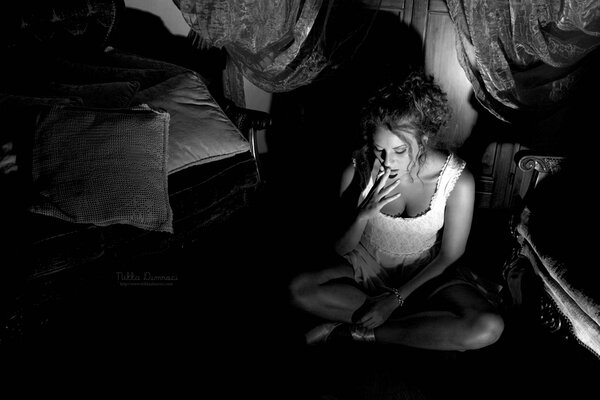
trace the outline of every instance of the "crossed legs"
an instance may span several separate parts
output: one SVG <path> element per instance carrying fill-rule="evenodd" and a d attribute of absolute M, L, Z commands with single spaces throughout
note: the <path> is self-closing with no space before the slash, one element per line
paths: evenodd
<path fill-rule="evenodd" d="M 492 344 L 498 340 L 504 328 L 503 320 L 495 311 L 488 301 L 473 288 L 464 284 L 456 284 L 442 289 L 429 299 L 423 308 L 406 311 L 401 309 L 374 331 L 376 340 L 383 343 L 394 343 L 419 348 L 437 350 L 456 350 L 461 351 L 481 348 Z M 352 323 L 354 314 L 369 298 L 356 284 L 353 279 L 353 268 L 348 264 L 341 264 L 321 271 L 304 273 L 298 276 L 291 282 L 290 289 L 293 304 L 304 311 L 329 321 L 348 323 Z"/>

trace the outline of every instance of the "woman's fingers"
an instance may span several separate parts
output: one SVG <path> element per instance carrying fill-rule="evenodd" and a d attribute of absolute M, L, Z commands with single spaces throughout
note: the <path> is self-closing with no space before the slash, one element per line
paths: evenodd
<path fill-rule="evenodd" d="M 358 321 L 357 320 L 358 324 L 365 326 L 372 318 L 373 317 L 372 314 L 368 313 L 365 313 Z"/>
<path fill-rule="evenodd" d="M 374 321 L 373 322 L 369 324 L 368 329 L 374 329 L 382 325 L 380 322 Z"/>
<path fill-rule="evenodd" d="M 380 193 L 383 196 L 381 197 L 387 196 L 390 192 L 396 188 L 400 181 L 398 180 L 396 181 L 395 181 L 386 187 L 381 190 Z"/>
<path fill-rule="evenodd" d="M 381 325 L 380 320 L 380 318 L 376 317 L 374 314 L 368 313 L 361 318 L 356 322 L 366 328 L 378 327 L 377 326 Z"/>
<path fill-rule="evenodd" d="M 385 174 L 385 170 L 381 167 L 380 166 L 375 182 L 373 186 L 370 190 L 365 197 L 365 201 L 370 201 L 372 197 L 378 193 L 381 188 L 380 184 L 382 180 L 382 178 Z"/>
<path fill-rule="evenodd" d="M 369 329 L 373 329 L 376 325 L 372 322 L 368 322 L 370 323 L 366 323 L 362 325 L 364 328 Z"/>
<path fill-rule="evenodd" d="M 379 181 L 377 182 L 375 190 L 378 192 L 382 189 L 387 181 L 388 176 L 389 178 L 390 172 L 391 170 L 388 168 L 386 168 L 383 174 L 378 174 L 378 177 Z"/>
<path fill-rule="evenodd" d="M 371 210 L 375 211 L 380 210 L 382 206 L 400 197 L 400 193 L 387 197 L 398 185 L 400 181 L 395 181 L 389 185 L 385 186 L 390 175 L 391 169 L 387 168 L 383 169 L 381 167 L 378 173 L 376 182 L 366 195 L 360 206 L 363 210 Z"/>
<path fill-rule="evenodd" d="M 378 320 L 372 318 L 364 322 L 359 323 L 365 328 L 370 329 L 376 328 L 382 324 L 378 322 Z"/>
<path fill-rule="evenodd" d="M 388 197 L 385 197 L 381 199 L 379 204 L 383 207 L 385 205 L 397 199 L 401 196 L 401 193 L 397 193 L 393 195 Z"/>

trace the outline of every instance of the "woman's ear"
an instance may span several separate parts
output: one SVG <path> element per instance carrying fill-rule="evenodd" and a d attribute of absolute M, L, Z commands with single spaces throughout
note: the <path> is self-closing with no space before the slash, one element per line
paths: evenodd
<path fill-rule="evenodd" d="M 424 135 L 422 138 L 422 143 L 425 145 L 429 144 L 428 143 L 429 138 L 428 135 Z"/>

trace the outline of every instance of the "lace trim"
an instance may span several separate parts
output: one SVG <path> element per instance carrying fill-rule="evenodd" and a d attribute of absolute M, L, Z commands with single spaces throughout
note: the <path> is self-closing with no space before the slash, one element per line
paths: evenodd
<path fill-rule="evenodd" d="M 456 183 L 460 177 L 463 171 L 466 166 L 466 162 L 462 161 L 459 165 L 456 171 L 456 174 L 452 176 L 451 180 L 448 183 L 448 190 L 445 191 L 445 199 L 447 199 L 453 190 Z"/>
<path fill-rule="evenodd" d="M 411 217 L 402 217 L 401 214 L 391 215 L 381 212 L 382 215 L 388 218 L 407 220 L 405 221 L 415 220 L 424 216 L 428 214 L 432 209 L 432 205 L 438 194 L 440 185 L 442 181 L 442 178 L 453 156 L 451 152 L 447 158 L 441 170 L 436 182 L 436 187 L 432 195 L 427 208 L 423 211 L 415 216 Z M 464 167 L 464 162 L 463 165 L 460 169 L 458 174 L 459 176 L 461 172 Z M 458 177 L 456 176 L 453 183 L 453 185 Z M 447 198 L 448 194 L 445 194 L 446 198 Z"/>
<path fill-rule="evenodd" d="M 429 241 L 422 241 L 419 246 L 414 246 L 409 250 L 404 250 L 407 246 L 406 244 L 401 245 L 401 250 L 392 249 L 388 246 L 379 244 L 380 245 L 375 245 L 374 243 L 376 239 L 374 235 L 370 234 L 365 235 L 366 241 L 362 242 L 363 245 L 369 254 L 383 254 L 389 257 L 414 257 L 420 255 L 436 246 L 438 242 L 437 237 Z"/>

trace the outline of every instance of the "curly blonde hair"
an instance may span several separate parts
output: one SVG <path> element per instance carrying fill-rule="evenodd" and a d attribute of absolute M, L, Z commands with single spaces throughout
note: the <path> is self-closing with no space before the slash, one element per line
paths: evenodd
<path fill-rule="evenodd" d="M 445 148 L 445 142 L 439 136 L 440 131 L 445 125 L 451 115 L 445 92 L 436 84 L 432 76 L 425 74 L 423 70 L 414 70 L 402 81 L 388 83 L 377 90 L 362 109 L 360 122 L 362 138 L 362 147 L 354 153 L 355 164 L 361 176 L 361 187 L 365 185 L 375 160 L 373 149 L 373 135 L 378 127 L 383 127 L 405 139 L 399 132 L 399 128 L 408 128 L 413 132 L 418 145 L 436 148 Z M 420 153 L 417 161 L 421 166 L 424 161 L 424 153 Z M 425 144 L 424 137 L 428 137 Z"/>

